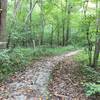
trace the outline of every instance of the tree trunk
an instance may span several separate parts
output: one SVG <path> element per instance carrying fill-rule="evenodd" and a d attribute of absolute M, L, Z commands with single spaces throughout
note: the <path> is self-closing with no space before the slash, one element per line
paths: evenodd
<path fill-rule="evenodd" d="M 69 38 L 70 30 L 70 17 L 71 11 L 71 7 L 69 2 L 71 1 L 67 0 L 66 1 L 66 6 L 67 12 L 66 10 L 67 14 L 67 23 L 66 36 L 66 45 L 68 45 Z"/>
<path fill-rule="evenodd" d="M 93 63 L 92 67 L 96 68 L 98 64 L 99 55 L 100 51 L 100 39 L 98 39 L 97 41 L 96 39 L 95 49 L 93 61 Z"/>
<path fill-rule="evenodd" d="M 63 41 L 63 47 L 65 44 L 65 21 L 66 20 L 62 19 L 62 24 L 63 36 L 62 35 Z"/>
<path fill-rule="evenodd" d="M 40 18 L 41 16 L 41 45 L 43 45 L 44 35 L 44 15 L 43 4 L 43 0 L 40 0 L 40 4 L 41 12 Z"/>
<path fill-rule="evenodd" d="M 21 4 L 21 0 L 15 0 L 14 3 L 14 10 L 13 15 L 14 13 L 14 17 L 15 19 L 18 11 L 19 11 Z"/>
<path fill-rule="evenodd" d="M 65 44 L 65 13 L 63 9 L 63 5 L 61 0 L 61 4 L 62 16 L 62 34 L 63 32 L 62 37 L 62 46 L 66 45 Z"/>
<path fill-rule="evenodd" d="M 6 39 L 7 36 L 6 33 L 6 20 L 7 6 L 7 0 L 0 0 L 0 48 L 5 48 L 6 46 L 7 37 Z"/>
<path fill-rule="evenodd" d="M 94 68 L 97 67 L 98 63 L 99 56 L 100 50 L 100 10 L 99 13 L 97 9 L 99 9 L 100 7 L 99 2 L 98 4 L 98 0 L 96 0 L 96 18 L 97 16 L 96 21 L 96 33 L 97 37 L 96 38 L 95 48 L 94 55 L 92 68 L 93 66 Z"/>
<path fill-rule="evenodd" d="M 52 27 L 51 38 L 51 43 L 50 43 L 52 48 L 53 44 L 53 25 L 52 23 Z"/>
<path fill-rule="evenodd" d="M 92 64 L 92 42 L 89 35 L 90 34 L 89 31 L 90 27 L 90 23 L 89 21 L 87 28 L 87 33 L 86 31 L 87 37 L 88 46 L 88 50 L 89 62 L 89 66 L 93 65 Z"/>
<path fill-rule="evenodd" d="M 60 44 L 60 30 L 59 27 L 60 29 L 59 25 L 59 21 L 57 16 L 57 37 L 58 47 Z"/>
<path fill-rule="evenodd" d="M 32 32 L 32 22 L 31 24 L 32 20 L 32 13 L 30 13 L 30 32 Z M 32 0 L 30 0 L 30 12 L 32 8 Z"/>

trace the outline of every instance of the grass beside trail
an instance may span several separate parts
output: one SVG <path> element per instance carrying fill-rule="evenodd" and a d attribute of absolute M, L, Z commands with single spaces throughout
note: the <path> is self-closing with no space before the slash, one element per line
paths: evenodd
<path fill-rule="evenodd" d="M 32 48 L 16 48 L 12 50 L 8 49 L 10 50 L 4 50 L 0 52 L 0 82 L 2 82 L 7 79 L 7 78 L 15 73 L 15 72 L 24 70 L 26 66 L 26 65 L 30 64 L 30 62 L 34 61 L 32 60 L 40 59 L 40 57 L 50 56 L 59 55 L 66 52 L 78 49 L 72 46 L 68 46 L 66 47 L 51 48 L 47 47 L 39 47 L 34 49 Z"/>

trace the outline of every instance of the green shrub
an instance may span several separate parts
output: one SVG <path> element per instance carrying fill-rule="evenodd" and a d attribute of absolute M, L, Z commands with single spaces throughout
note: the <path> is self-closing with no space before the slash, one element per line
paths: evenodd
<path fill-rule="evenodd" d="M 11 75 L 17 71 L 19 71 L 23 70 L 26 66 L 27 65 L 35 59 L 39 59 L 41 57 L 46 56 L 50 56 L 60 54 L 74 49 L 74 47 L 73 46 L 69 46 L 67 47 L 51 48 L 47 47 L 49 48 L 45 47 L 41 47 L 33 49 L 31 48 L 21 48 L 21 47 L 13 49 L 14 50 L 8 49 L 10 50 L 5 50 L 1 52 L 0 53 L 0 81 L 2 81 L 8 78 L 9 75 Z"/>
<path fill-rule="evenodd" d="M 88 64 L 88 55 L 86 51 L 81 51 L 78 55 L 74 57 L 75 60 L 83 64 Z"/>
<path fill-rule="evenodd" d="M 95 70 L 89 66 L 83 65 L 81 65 L 80 70 L 82 74 L 86 77 L 87 81 L 94 81 L 92 82 L 99 81 L 100 79 L 100 73 Z"/>
<path fill-rule="evenodd" d="M 4 52 L 0 52 L 0 82 L 3 78 L 4 80 L 4 76 L 5 77 L 10 73 L 7 73 L 11 71 L 10 65 L 11 67 L 12 63 L 10 60 L 10 57 L 7 52 L 8 51 L 2 51 Z"/>
<path fill-rule="evenodd" d="M 12 52 L 9 50 L 5 50 L 1 52 L 0 53 L 0 81 L 7 79 L 8 76 L 11 75 L 17 71 L 19 71 L 25 68 L 25 65 L 29 64 L 29 63 L 32 58 L 30 58 L 31 56 L 31 52 L 34 50 L 30 49 L 25 49 L 18 48 L 14 49 Z"/>
<path fill-rule="evenodd" d="M 96 94 L 96 93 L 100 93 L 100 83 L 99 81 L 100 81 L 100 73 L 98 72 L 93 68 L 89 66 L 88 65 L 88 56 L 87 52 L 83 51 L 85 52 L 82 51 L 79 55 L 75 56 L 75 58 L 74 59 L 80 63 L 80 72 L 83 74 L 84 78 L 84 82 L 87 82 L 83 84 L 82 82 L 83 86 L 84 84 L 84 89 L 87 96 L 97 95 Z M 99 84 L 96 84 L 96 82 L 99 82 L 99 83 Z"/>
<path fill-rule="evenodd" d="M 85 88 L 85 92 L 87 96 L 95 95 L 96 93 L 100 93 L 100 84 L 91 83 L 88 83 L 84 84 Z"/>

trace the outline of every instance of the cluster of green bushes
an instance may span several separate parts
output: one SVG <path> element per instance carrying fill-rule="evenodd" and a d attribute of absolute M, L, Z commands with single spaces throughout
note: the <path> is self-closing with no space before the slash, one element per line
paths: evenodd
<path fill-rule="evenodd" d="M 100 73 L 98 69 L 98 71 L 95 69 L 89 66 L 88 65 L 88 61 L 89 63 L 88 59 L 88 55 L 86 51 L 82 51 L 80 54 L 75 57 L 75 61 L 76 59 L 80 64 L 80 71 L 83 75 L 85 78 L 84 82 L 82 82 L 82 83 L 84 87 L 85 92 L 87 96 L 92 96 L 98 94 L 96 93 L 100 94 Z"/>
<path fill-rule="evenodd" d="M 99 93 L 100 93 L 100 87 L 100 82 L 98 82 L 99 84 L 93 83 L 89 82 L 91 83 L 88 83 L 84 84 L 85 88 L 86 95 L 88 96 L 95 95 Z"/>
<path fill-rule="evenodd" d="M 32 63 L 32 60 L 36 59 L 40 59 L 40 57 L 46 56 L 50 56 L 59 54 L 72 50 L 76 49 L 72 46 L 65 47 L 53 48 L 49 48 L 48 46 L 48 48 L 44 46 L 45 47 L 39 47 L 34 49 L 32 48 L 16 48 L 12 50 L 13 49 L 5 50 L 1 51 L 0 54 L 0 81 L 2 81 L 6 79 L 7 79 L 7 77 L 13 74 L 17 71 L 20 71 L 24 69 L 26 65 L 28 65 L 31 61 Z"/>
<path fill-rule="evenodd" d="M 5 50 L 1 52 L 0 53 L 0 81 L 4 80 L 5 79 L 10 75 L 17 71 L 22 69 L 23 68 L 25 64 L 27 64 L 29 59 L 28 58 L 27 59 L 28 55 L 24 55 L 24 53 L 21 49 L 17 49 L 12 52 L 8 51 L 10 50 Z"/>

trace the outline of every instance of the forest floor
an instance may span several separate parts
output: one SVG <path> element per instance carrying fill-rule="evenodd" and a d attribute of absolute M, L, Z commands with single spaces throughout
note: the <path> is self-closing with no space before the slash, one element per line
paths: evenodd
<path fill-rule="evenodd" d="M 17 73 L 5 82 L 5 84 L 0 85 L 0 100 L 42 100 L 46 100 L 46 98 L 52 97 L 55 99 L 49 99 L 52 100 L 64 100 L 62 97 L 66 98 L 64 99 L 67 100 L 87 100 L 84 94 L 82 86 L 80 84 L 82 78 L 80 74 L 78 64 L 73 60 L 73 56 L 79 53 L 81 51 L 79 50 L 75 51 L 74 51 L 57 56 L 51 57 L 50 58 L 48 57 L 34 63 L 29 67 L 27 67 L 25 71 Z M 40 97 L 41 99 L 39 99 Z M 47 100 L 49 100 L 48 98 Z"/>

